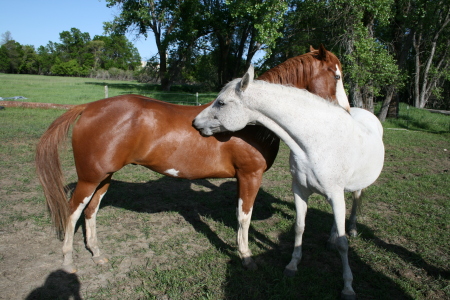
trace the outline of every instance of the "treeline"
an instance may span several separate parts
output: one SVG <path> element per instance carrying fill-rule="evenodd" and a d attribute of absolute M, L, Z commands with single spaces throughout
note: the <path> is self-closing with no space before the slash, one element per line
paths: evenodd
<path fill-rule="evenodd" d="M 108 26 L 116 32 L 121 33 L 132 30 L 141 35 L 153 34 L 158 48 L 157 68 L 163 89 L 170 89 L 171 84 L 178 81 L 198 82 L 218 88 L 234 77 L 241 76 L 258 50 L 263 49 L 268 55 L 258 63 L 258 70 L 268 69 L 289 58 L 309 51 L 310 44 L 317 47 L 322 43 L 339 57 L 344 67 L 345 82 L 353 105 L 373 110 L 375 101 L 383 101 L 383 109 L 379 118 L 384 119 L 389 107 L 395 115 L 398 101 L 407 102 L 417 107 L 449 108 L 450 86 L 450 1 L 446 0 L 279 0 L 220 1 L 198 0 L 166 0 L 162 1 L 146 0 L 107 0 L 107 6 L 118 8 L 121 13 Z"/>
<path fill-rule="evenodd" d="M 64 31 L 60 33 L 60 43 L 56 43 L 51 41 L 45 46 L 41 46 L 37 49 L 31 45 L 22 45 L 18 42 L 14 40 L 9 32 L 4 33 L 0 49 L 0 72 L 8 73 L 23 74 L 57 75 L 64 76 L 88 76 L 106 79 L 117 79 L 130 80 L 134 78 L 141 65 L 141 59 L 137 49 L 130 43 L 124 35 L 112 34 L 108 36 L 95 36 L 92 40 L 88 32 L 82 33 L 79 29 L 73 28 L 69 31 Z"/>
<path fill-rule="evenodd" d="M 433 108 L 450 109 L 450 0 L 440 0 L 250 0 L 246 1 L 212 0 L 107 0 L 107 6 L 116 8 L 119 13 L 112 22 L 105 22 L 105 32 L 110 32 L 110 36 L 97 36 L 91 40 L 88 34 L 75 29 L 60 34 L 61 43 L 51 43 L 35 51 L 32 46 L 22 46 L 13 40 L 3 44 L 0 50 L 0 72 L 99 77 L 115 74 L 131 74 L 143 82 L 159 82 L 164 90 L 169 90 L 174 83 L 196 84 L 206 89 L 218 89 L 233 78 L 241 76 L 253 60 L 257 52 L 264 49 L 266 56 L 255 64 L 260 72 L 275 66 L 288 58 L 308 52 L 310 44 L 317 48 L 321 43 L 340 58 L 344 69 L 344 80 L 352 105 L 373 110 L 376 102 L 383 102 L 379 119 L 384 119 L 389 111 L 395 116 L 399 102 L 405 102 L 420 108 Z M 138 53 L 123 35 L 131 31 L 138 35 L 154 37 L 158 53 L 148 61 L 146 66 L 136 73 L 140 60 Z"/>

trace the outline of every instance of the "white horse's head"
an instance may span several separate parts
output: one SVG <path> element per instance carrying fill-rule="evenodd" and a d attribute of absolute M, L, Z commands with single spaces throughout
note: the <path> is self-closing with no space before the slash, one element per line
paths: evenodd
<path fill-rule="evenodd" d="M 210 136 L 216 133 L 226 131 L 237 131 L 244 128 L 247 124 L 254 124 L 255 119 L 252 119 L 252 112 L 246 108 L 243 100 L 245 91 L 253 81 L 254 75 L 254 69 L 252 65 L 250 67 L 242 78 L 233 80 L 224 87 L 213 104 L 201 112 L 193 121 L 193 126 L 199 130 L 204 136 Z"/>

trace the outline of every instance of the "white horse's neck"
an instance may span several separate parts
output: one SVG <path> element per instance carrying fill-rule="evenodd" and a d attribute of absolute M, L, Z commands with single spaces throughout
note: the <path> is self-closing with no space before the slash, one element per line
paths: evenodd
<path fill-rule="evenodd" d="M 307 138 L 318 135 L 330 134 L 330 127 L 333 123 L 337 126 L 347 126 L 343 120 L 350 119 L 349 115 L 341 106 L 327 102 L 319 97 L 304 90 L 277 85 L 270 84 L 260 81 L 255 81 L 251 90 L 245 91 L 245 100 L 246 104 L 256 115 L 257 122 L 268 128 L 276 134 L 294 151 L 302 149 L 304 143 L 303 138 Z M 298 135 L 299 130 L 306 134 Z"/>

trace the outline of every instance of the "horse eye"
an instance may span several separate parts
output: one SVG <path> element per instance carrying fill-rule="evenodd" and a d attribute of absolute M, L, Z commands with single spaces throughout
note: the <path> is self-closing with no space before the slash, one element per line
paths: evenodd
<path fill-rule="evenodd" d="M 341 78 L 340 75 L 335 75 L 335 79 L 338 80 Z"/>
<path fill-rule="evenodd" d="M 220 106 L 224 106 L 225 104 L 223 100 L 218 100 L 218 105 Z"/>

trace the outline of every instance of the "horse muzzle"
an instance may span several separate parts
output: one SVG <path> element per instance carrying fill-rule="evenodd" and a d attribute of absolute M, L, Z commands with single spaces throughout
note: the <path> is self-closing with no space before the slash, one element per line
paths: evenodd
<path fill-rule="evenodd" d="M 211 136 L 216 133 L 223 131 L 220 122 L 217 120 L 207 121 L 203 121 L 197 118 L 195 118 L 192 123 L 193 127 L 197 129 L 201 134 L 203 136 Z"/>

